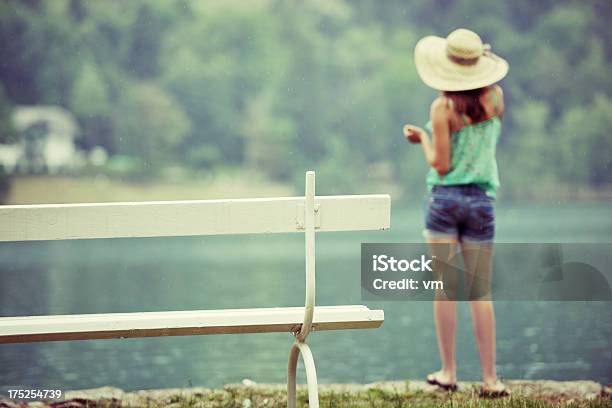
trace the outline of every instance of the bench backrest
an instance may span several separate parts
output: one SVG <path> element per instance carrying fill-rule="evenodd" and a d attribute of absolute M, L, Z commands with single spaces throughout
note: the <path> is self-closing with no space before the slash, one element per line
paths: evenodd
<path fill-rule="evenodd" d="M 77 204 L 11 205 L 0 206 L 0 241 L 64 240 L 77 239 L 209 235 L 233 234 L 277 233 L 304 232 L 304 197 L 278 197 L 273 198 L 206 200 L 176 201 L 132 202 Z M 386 195 L 341 195 L 315 197 L 315 230 L 320 231 L 340 231 L 388 229 L 390 222 L 390 197 Z"/>

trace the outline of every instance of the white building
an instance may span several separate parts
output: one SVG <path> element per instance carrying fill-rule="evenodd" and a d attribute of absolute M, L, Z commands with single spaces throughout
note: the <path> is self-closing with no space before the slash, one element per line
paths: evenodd
<path fill-rule="evenodd" d="M 13 144 L 0 144 L 0 162 L 6 173 L 19 173 L 44 172 L 55 173 L 63 169 L 77 167 L 80 162 L 74 142 L 79 130 L 78 125 L 73 115 L 67 110 L 58 106 L 19 106 L 14 109 L 13 118 L 14 125 L 20 136 L 18 141 Z"/>

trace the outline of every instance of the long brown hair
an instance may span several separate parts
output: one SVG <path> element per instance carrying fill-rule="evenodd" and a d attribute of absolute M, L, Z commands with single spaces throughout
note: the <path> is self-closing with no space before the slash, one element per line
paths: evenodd
<path fill-rule="evenodd" d="M 480 122 L 486 120 L 486 112 L 484 106 L 481 104 L 480 99 L 481 95 L 488 89 L 484 87 L 478 89 L 463 91 L 444 91 L 443 94 L 452 100 L 454 110 L 458 113 L 467 115 L 471 119 L 473 123 Z"/>

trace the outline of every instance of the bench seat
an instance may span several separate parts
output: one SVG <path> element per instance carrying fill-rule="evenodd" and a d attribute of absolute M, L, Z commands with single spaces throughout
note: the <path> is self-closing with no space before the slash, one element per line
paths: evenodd
<path fill-rule="evenodd" d="M 123 313 L 5 317 L 0 318 L 0 343 L 21 343 L 43 341 L 100 339 L 140 337 L 195 335 L 242 333 L 288 332 L 304 321 L 304 307 L 285 307 L 278 308 L 233 309 Z M 380 310 L 372 310 L 365 306 L 352 305 L 350 306 L 318 306 L 314 308 L 313 330 L 365 329 L 380 327 L 384 320 L 384 312 Z"/>

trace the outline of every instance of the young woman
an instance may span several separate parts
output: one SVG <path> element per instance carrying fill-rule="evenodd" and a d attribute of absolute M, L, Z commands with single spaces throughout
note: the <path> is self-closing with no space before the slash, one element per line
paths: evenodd
<path fill-rule="evenodd" d="M 456 391 L 455 339 L 457 319 L 454 268 L 445 267 L 460 249 L 463 258 L 466 286 L 481 363 L 483 378 L 482 395 L 492 397 L 508 395 L 507 388 L 497 379 L 495 357 L 495 323 L 493 306 L 489 294 L 492 265 L 492 246 L 494 235 L 494 200 L 499 183 L 495 154 L 496 144 L 501 132 L 501 120 L 504 110 L 503 92 L 496 83 L 508 73 L 508 63 L 491 52 L 476 33 L 465 29 L 457 29 L 445 38 L 431 36 L 420 39 L 415 49 L 415 61 L 418 73 L 425 84 L 441 92 L 431 105 L 430 121 L 426 127 L 429 132 L 409 123 L 404 128 L 404 135 L 411 143 L 420 143 L 427 161 L 431 168 L 427 176 L 429 193 L 425 222 L 425 235 L 433 255 L 440 261 L 436 263 L 436 273 L 445 283 L 445 290 L 437 291 L 434 302 L 434 317 L 442 368 L 426 377 L 428 382 L 446 390 Z"/>

